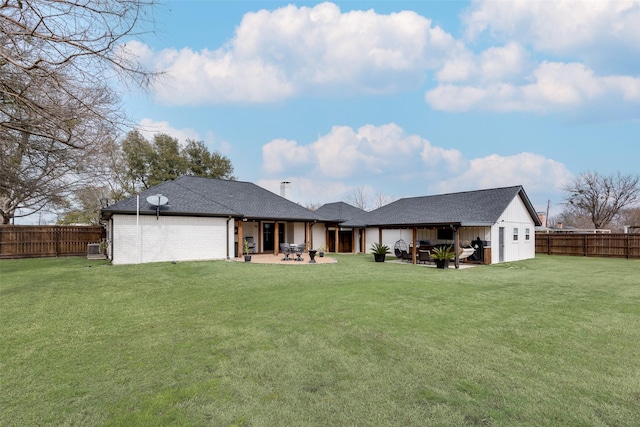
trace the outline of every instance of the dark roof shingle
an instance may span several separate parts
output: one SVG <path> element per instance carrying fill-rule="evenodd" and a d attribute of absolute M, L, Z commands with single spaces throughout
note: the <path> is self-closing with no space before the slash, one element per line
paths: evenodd
<path fill-rule="evenodd" d="M 248 182 L 186 176 L 182 176 L 172 181 L 167 181 L 142 192 L 140 196 L 140 214 L 156 213 L 155 207 L 147 202 L 146 198 L 151 195 L 162 194 L 168 198 L 168 204 L 160 208 L 161 214 L 169 215 L 222 216 L 242 217 L 250 219 L 269 219 L 311 221 L 323 219 L 316 213 L 252 183 Z M 133 196 L 101 210 L 106 214 L 121 213 L 131 214 L 136 212 L 136 197 Z"/>
<path fill-rule="evenodd" d="M 348 220 L 367 212 L 359 208 L 353 206 L 344 202 L 326 203 L 316 210 L 316 213 L 329 221 L 336 222 L 342 222 Z"/>
<path fill-rule="evenodd" d="M 464 226 L 478 226 L 495 224 L 500 216 L 516 196 L 520 196 L 535 222 L 540 222 L 522 186 L 508 187 L 429 196 L 406 198 L 400 199 L 373 211 L 362 214 L 341 224 L 346 227 L 385 226 L 400 226 L 419 225 L 458 224 Z"/>

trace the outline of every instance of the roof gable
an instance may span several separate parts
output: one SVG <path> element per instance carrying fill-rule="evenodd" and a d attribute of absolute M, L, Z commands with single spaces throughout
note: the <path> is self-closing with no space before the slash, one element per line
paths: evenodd
<path fill-rule="evenodd" d="M 350 219 L 365 213 L 366 211 L 343 202 L 326 203 L 316 210 L 316 213 L 329 221 L 342 222 Z"/>

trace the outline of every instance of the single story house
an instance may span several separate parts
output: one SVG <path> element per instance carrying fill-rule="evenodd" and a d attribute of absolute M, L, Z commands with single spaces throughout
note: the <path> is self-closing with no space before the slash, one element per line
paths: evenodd
<path fill-rule="evenodd" d="M 479 246 L 479 262 L 494 263 L 535 257 L 535 226 L 542 225 L 522 186 L 509 187 L 421 197 L 403 198 L 369 213 L 342 202 L 325 204 L 315 212 L 249 182 L 185 176 L 160 184 L 137 195 L 103 208 L 100 216 L 106 222 L 109 258 L 115 264 L 173 261 L 227 259 L 243 254 L 243 241 L 247 241 L 251 253 L 279 253 L 280 243 L 305 243 L 309 250 L 326 244 L 328 252 L 365 253 L 372 242 L 381 242 L 393 248 L 396 242 L 402 240 L 414 248 L 419 244 L 452 244 L 458 247 L 467 243 Z M 416 250 L 412 249 L 413 262 L 416 262 Z"/>
<path fill-rule="evenodd" d="M 313 247 L 313 235 L 324 238 L 324 227 L 313 227 L 324 220 L 320 215 L 252 183 L 239 181 L 183 176 L 174 180 L 165 182 L 142 192 L 138 196 L 134 196 L 101 209 L 101 217 L 107 223 L 108 256 L 114 264 L 124 264 L 170 261 L 228 259 L 242 253 L 244 240 L 247 240 L 251 253 L 278 253 L 281 243 L 306 243 L 308 248 Z M 324 240 L 316 244 L 324 244 Z"/>
<path fill-rule="evenodd" d="M 522 186 L 507 187 L 420 197 L 403 198 L 370 212 L 367 212 L 342 223 L 340 227 L 359 229 L 363 235 L 361 249 L 367 247 L 367 242 L 380 242 L 393 249 L 396 243 L 402 239 L 411 250 L 413 262 L 416 262 L 416 247 L 422 245 L 452 244 L 457 248 L 468 245 L 476 247 L 475 259 L 486 264 L 526 259 L 535 257 L 535 227 L 542 224 Z M 456 267 L 459 261 L 456 256 Z"/>

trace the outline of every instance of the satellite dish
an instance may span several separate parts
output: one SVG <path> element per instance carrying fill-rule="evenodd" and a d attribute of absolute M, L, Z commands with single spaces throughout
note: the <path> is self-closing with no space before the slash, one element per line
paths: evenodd
<path fill-rule="evenodd" d="M 147 202 L 152 205 L 156 206 L 156 218 L 158 221 L 159 217 L 160 206 L 164 205 L 168 203 L 168 199 L 167 197 L 160 194 L 155 194 L 157 195 L 152 195 L 147 197 Z"/>
<path fill-rule="evenodd" d="M 160 194 L 155 194 L 157 195 L 152 195 L 147 197 L 147 202 L 152 205 L 156 206 L 160 206 L 164 205 L 168 203 L 168 199 L 167 197 Z"/>

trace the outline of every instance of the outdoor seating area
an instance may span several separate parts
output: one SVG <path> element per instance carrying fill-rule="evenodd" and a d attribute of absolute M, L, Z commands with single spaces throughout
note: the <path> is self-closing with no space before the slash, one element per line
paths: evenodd
<path fill-rule="evenodd" d="M 434 245 L 427 241 L 420 241 L 416 249 L 416 263 L 423 264 L 436 263 L 431 253 L 435 248 L 443 246 L 451 246 L 448 244 L 438 244 Z M 394 254 L 403 262 L 413 263 L 412 257 L 413 243 L 412 241 L 408 246 L 404 240 L 400 239 L 394 244 Z M 466 244 L 460 247 L 458 257 L 460 261 L 464 262 L 475 253 L 476 249 L 470 245 Z"/>
<path fill-rule="evenodd" d="M 285 257 L 281 261 L 304 261 L 303 254 L 306 247 L 306 243 L 298 244 L 281 243 L 280 248 Z"/>
<path fill-rule="evenodd" d="M 471 247 L 461 247 L 459 257 L 460 260 L 465 260 L 469 257 L 475 253 L 475 248 Z"/>

